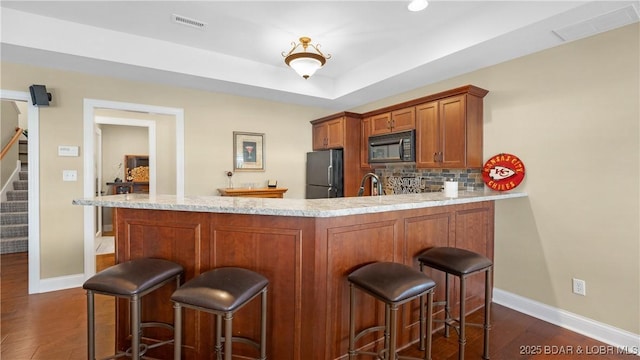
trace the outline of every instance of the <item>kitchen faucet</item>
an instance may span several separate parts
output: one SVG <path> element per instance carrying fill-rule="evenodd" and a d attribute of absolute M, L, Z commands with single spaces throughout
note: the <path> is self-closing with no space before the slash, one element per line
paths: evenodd
<path fill-rule="evenodd" d="M 357 196 L 362 196 L 364 193 L 365 188 L 364 188 L 366 180 L 369 178 L 373 178 L 374 183 L 377 187 L 377 195 L 380 196 L 382 195 L 382 184 L 379 177 L 376 174 L 372 173 L 366 173 L 362 179 L 361 183 Z"/>

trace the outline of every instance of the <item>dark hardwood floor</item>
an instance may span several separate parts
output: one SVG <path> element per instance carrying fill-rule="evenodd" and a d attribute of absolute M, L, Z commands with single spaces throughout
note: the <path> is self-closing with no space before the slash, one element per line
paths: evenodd
<path fill-rule="evenodd" d="M 58 360 L 86 359 L 86 301 L 85 292 L 79 288 L 32 295 L 28 295 L 28 278 L 27 253 L 6 254 L 0 257 L 1 295 L 1 350 L 0 359 L 13 360 L 39 359 Z M 638 357 L 617 355 L 615 348 L 504 307 L 494 304 L 492 308 L 491 358 L 496 360 L 527 359 L 633 359 Z M 114 346 L 114 298 L 96 295 L 97 339 L 97 357 L 109 356 Z M 457 338 L 454 333 L 448 340 L 440 332 L 433 335 L 433 360 L 457 360 Z M 482 329 L 469 327 L 466 359 L 480 359 L 482 350 Z M 416 347 L 404 350 L 402 355 L 421 356 Z M 482 322 L 482 312 L 476 312 L 470 316 L 468 321 Z M 361 359 L 371 359 L 362 355 Z"/>

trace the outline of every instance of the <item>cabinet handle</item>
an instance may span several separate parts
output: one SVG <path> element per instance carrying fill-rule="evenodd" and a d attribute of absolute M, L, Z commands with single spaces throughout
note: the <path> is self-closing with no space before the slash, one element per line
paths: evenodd
<path fill-rule="evenodd" d="M 439 152 L 439 162 L 443 162 L 443 152 Z"/>
<path fill-rule="evenodd" d="M 387 120 L 388 128 L 389 129 L 393 128 L 392 127 L 392 123 L 391 120 Z"/>
<path fill-rule="evenodd" d="M 391 122 L 391 128 L 393 129 L 395 126 L 395 119 L 392 119 Z"/>
<path fill-rule="evenodd" d="M 433 159 L 434 162 L 438 162 L 438 152 L 434 152 Z"/>

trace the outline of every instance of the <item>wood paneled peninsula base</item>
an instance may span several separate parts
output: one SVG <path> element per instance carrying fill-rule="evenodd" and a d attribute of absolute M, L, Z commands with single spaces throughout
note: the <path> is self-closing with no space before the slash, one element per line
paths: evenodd
<path fill-rule="evenodd" d="M 447 198 L 441 193 L 371 197 L 305 200 L 219 197 L 187 197 L 178 199 L 174 196 L 120 195 L 74 200 L 74 204 L 116 207 L 116 262 L 145 257 L 163 258 L 180 263 L 185 267 L 185 281 L 215 267 L 239 266 L 261 273 L 269 279 L 267 358 L 281 360 L 346 359 L 348 344 L 348 274 L 359 266 L 376 261 L 393 261 L 418 268 L 416 257 L 422 250 L 434 246 L 453 246 L 472 250 L 493 259 L 494 237 L 494 201 L 527 195 L 524 193 L 478 192 L 460 192 L 459 198 Z M 184 316 L 183 356 L 187 359 L 209 359 L 213 344 L 213 320 L 210 315 L 187 310 Z M 170 285 L 143 298 L 143 318 L 173 322 L 172 304 L 168 300 L 176 285 Z M 399 315 L 399 343 L 403 348 L 418 341 L 418 302 L 403 305 Z M 258 336 L 259 313 L 257 302 L 240 311 L 234 320 L 234 335 Z M 357 328 L 384 322 L 383 308 L 370 297 L 358 297 Z M 120 301 L 117 305 L 116 346 L 121 349 L 128 347 L 127 305 Z M 483 277 L 469 280 L 467 305 L 470 312 L 483 305 Z M 379 348 L 382 341 L 381 334 L 371 334 L 364 342 L 371 348 Z M 153 357 L 171 359 L 172 347 L 154 349 Z M 158 332 L 146 334 L 151 339 L 165 339 L 172 334 Z M 443 286 L 438 286 L 435 300 L 444 299 Z M 442 275 L 433 274 L 436 283 L 443 284 Z M 251 354 L 252 349 L 238 349 L 239 354 Z M 458 291 L 455 283 L 450 294 L 454 298 Z"/>

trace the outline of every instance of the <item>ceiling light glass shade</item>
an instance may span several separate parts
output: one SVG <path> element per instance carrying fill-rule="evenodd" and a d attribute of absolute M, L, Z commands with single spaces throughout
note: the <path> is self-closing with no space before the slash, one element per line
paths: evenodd
<path fill-rule="evenodd" d="M 424 10 L 428 5 L 428 1 L 426 0 L 413 0 L 409 3 L 408 7 L 409 11 L 415 12 Z"/>
<path fill-rule="evenodd" d="M 315 72 L 325 64 L 327 59 L 331 58 L 331 54 L 326 56 L 318 49 L 319 45 L 315 46 L 310 43 L 311 39 L 307 37 L 300 37 L 300 44 L 292 43 L 293 48 L 287 53 L 283 52 L 282 55 L 286 64 L 296 71 L 301 76 L 306 79 L 313 75 Z M 308 47 L 316 51 L 314 52 L 307 52 Z M 295 50 L 302 46 L 302 50 L 297 51 Z"/>
<path fill-rule="evenodd" d="M 301 76 L 306 79 L 313 75 L 317 70 L 323 66 L 325 62 L 325 58 L 308 53 L 298 53 L 292 55 L 288 57 L 288 63 L 286 59 L 285 62 L 292 68 Z"/>

